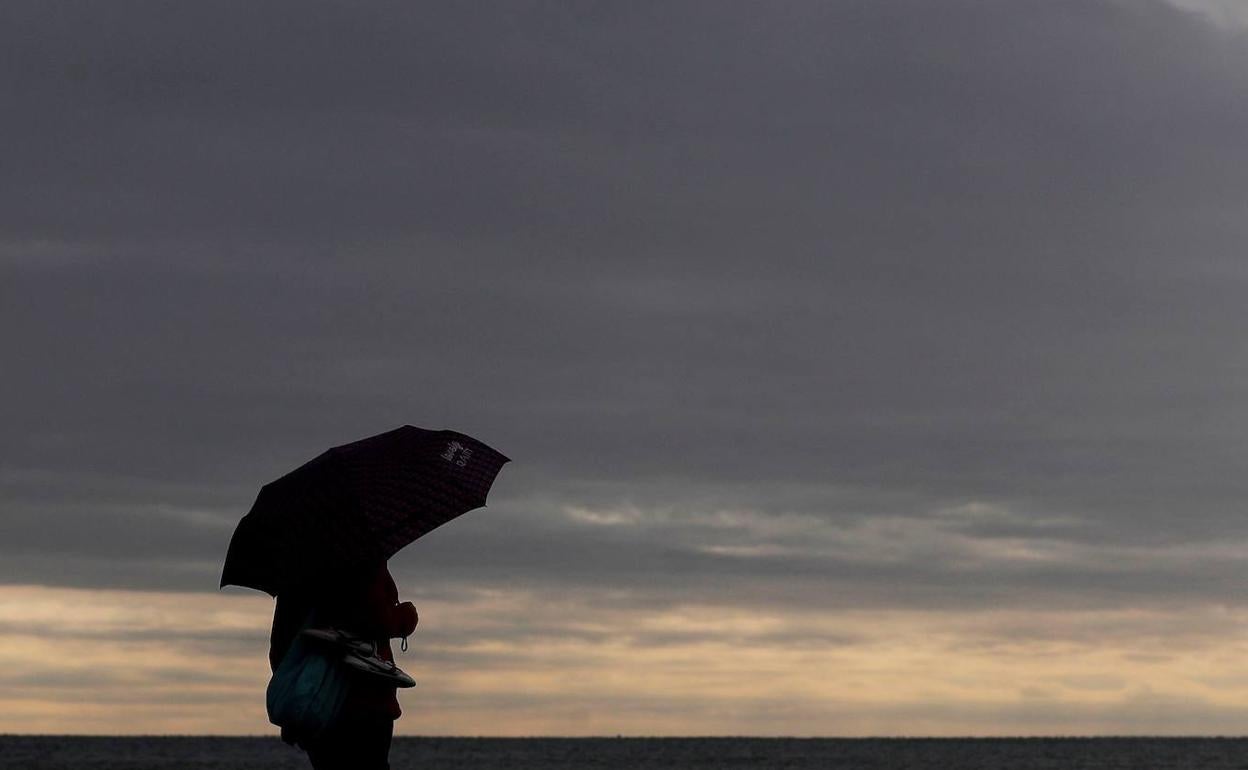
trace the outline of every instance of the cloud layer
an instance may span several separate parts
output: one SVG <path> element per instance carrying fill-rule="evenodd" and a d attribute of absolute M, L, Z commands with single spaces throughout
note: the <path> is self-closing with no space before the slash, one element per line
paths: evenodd
<path fill-rule="evenodd" d="M 405 716 L 398 729 L 409 734 L 600 735 L 606 734 L 943 735 L 1236 733 L 1243 721 L 1243 677 L 1231 674 L 1246 652 L 1240 635 L 1245 613 L 1177 608 L 1166 611 L 999 611 L 971 612 L 856 610 L 833 614 L 784 608 L 756 611 L 690 604 L 638 611 L 599 591 L 554 600 L 541 593 L 506 589 L 466 592 L 446 600 L 404 585 L 423 607 L 423 621 L 400 663 L 418 679 L 417 689 L 401 693 Z M 261 689 L 267 675 L 263 654 L 270 603 L 259 596 L 154 596 L 149 593 L 71 589 L 0 588 L 0 699 L 7 731 L 117 733 L 261 733 L 267 727 Z"/>
<path fill-rule="evenodd" d="M 945 622 L 996 607 L 1043 612 L 1239 612 L 1248 402 L 1245 291 L 1248 41 L 1216 4 L 1141 2 L 874 2 L 769 7 L 740 2 L 613 6 L 520 3 L 486 13 L 468 6 L 214 3 L 194 10 L 147 2 L 61 9 L 19 0 L 0 11 L 3 164 L 0 186 L 0 340 L 10 362 L 0 383 L 0 584 L 211 593 L 232 527 L 264 483 L 326 448 L 405 423 L 468 431 L 515 458 L 500 477 L 489 505 L 412 546 L 394 561 L 401 580 L 435 602 L 497 590 L 537 592 L 585 611 L 581 596 L 608 597 L 618 623 L 688 605 L 729 613 L 949 612 Z M 1042 730 L 1062 708 L 1043 700 L 1005 731 Z M 688 727 L 716 733 L 712 690 L 700 690 Z M 972 703 L 958 729 L 981 730 Z M 511 630 L 518 646 L 536 620 Z"/>

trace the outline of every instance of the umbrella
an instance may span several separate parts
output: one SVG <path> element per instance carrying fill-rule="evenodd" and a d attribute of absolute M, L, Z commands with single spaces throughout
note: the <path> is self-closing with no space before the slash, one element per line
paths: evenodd
<path fill-rule="evenodd" d="M 491 484 L 508 458 L 480 441 L 452 430 L 435 431 L 406 426 L 329 450 L 262 488 L 250 511 L 240 521 L 232 537 L 220 584 L 255 588 L 276 596 L 280 591 L 340 572 L 352 571 L 381 563 L 412 541 L 469 510 L 484 506 Z"/>

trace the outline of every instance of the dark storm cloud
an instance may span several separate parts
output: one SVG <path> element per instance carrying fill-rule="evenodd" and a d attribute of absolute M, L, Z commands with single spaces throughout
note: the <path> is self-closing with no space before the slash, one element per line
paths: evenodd
<path fill-rule="evenodd" d="M 0 383 L 4 579 L 14 582 L 212 589 L 231 526 L 262 484 L 327 447 L 404 423 L 469 431 L 512 455 L 489 508 L 412 547 L 411 581 L 615 587 L 668 600 L 786 601 L 868 605 L 1040 601 L 1234 600 L 1234 556 L 1214 547 L 1243 537 L 1245 398 L 1243 204 L 1248 197 L 1248 42 L 1160 3 L 1078 2 L 739 4 L 441 6 L 390 4 L 55 5 L 15 2 L 0 11 L 1 70 L 0 289 L 7 371 Z M 949 510 L 983 503 L 1001 515 L 950 519 Z M 1180 545 L 1196 556 L 1186 565 L 1165 556 Z M 802 515 L 798 530 L 766 527 Z M 724 510 L 756 517 L 723 523 Z"/>

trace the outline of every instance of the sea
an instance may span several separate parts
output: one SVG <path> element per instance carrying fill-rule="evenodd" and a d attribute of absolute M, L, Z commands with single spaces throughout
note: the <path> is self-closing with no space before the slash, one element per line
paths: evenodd
<path fill-rule="evenodd" d="M 659 738 L 474 738 L 398 737 L 391 748 L 392 770 L 430 770 L 582 768 L 609 770 L 664 768 L 871 770 L 1143 770 L 1157 769 L 1210 770 L 1248 769 L 1248 738 L 1055 738 L 929 739 Z M 82 737 L 0 735 L 0 768 L 10 770 L 305 770 L 310 767 L 302 752 L 270 737 Z"/>

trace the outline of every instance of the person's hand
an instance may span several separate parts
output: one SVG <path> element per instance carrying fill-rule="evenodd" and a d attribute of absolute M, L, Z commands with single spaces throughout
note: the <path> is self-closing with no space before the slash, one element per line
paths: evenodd
<path fill-rule="evenodd" d="M 396 617 L 398 621 L 399 630 L 402 632 L 396 635 L 405 637 L 411 634 L 417 626 L 419 621 L 418 614 L 414 606 L 411 602 L 402 602 L 396 608 Z"/>

